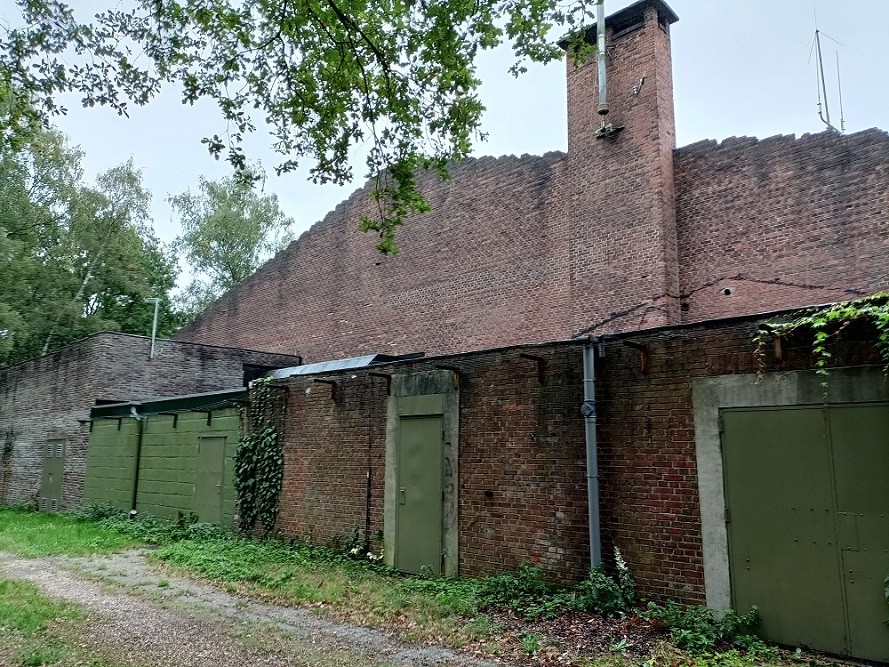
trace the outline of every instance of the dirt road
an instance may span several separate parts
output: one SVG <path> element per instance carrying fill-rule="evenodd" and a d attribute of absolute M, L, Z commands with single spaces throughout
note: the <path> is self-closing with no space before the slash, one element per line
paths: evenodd
<path fill-rule="evenodd" d="M 136 550 L 107 556 L 24 559 L 0 552 L 0 576 L 29 581 L 51 598 L 77 604 L 86 610 L 87 618 L 75 639 L 104 656 L 124 664 L 181 667 L 215 667 L 280 666 L 333 667 L 337 665 L 491 667 L 497 664 L 443 648 L 408 645 L 383 632 L 318 618 L 310 610 L 282 607 L 232 595 L 220 589 L 158 572 L 147 564 L 144 551 Z"/>

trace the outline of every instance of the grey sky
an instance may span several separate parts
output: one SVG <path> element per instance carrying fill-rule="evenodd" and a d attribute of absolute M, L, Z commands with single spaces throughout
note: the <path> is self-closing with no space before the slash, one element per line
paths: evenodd
<path fill-rule="evenodd" d="M 681 20 L 671 28 L 678 145 L 733 136 L 767 136 L 821 131 L 824 127 L 816 114 L 816 84 L 814 58 L 809 60 L 814 28 L 813 7 L 822 31 L 842 44 L 823 39 L 832 117 L 837 126 L 839 120 L 834 51 L 840 52 L 847 132 L 852 132 L 876 126 L 889 130 L 889 59 L 886 55 L 889 0 L 700 0 L 667 0 Z M 168 90 L 146 108 L 133 108 L 129 120 L 104 109 L 80 110 L 75 99 L 67 100 L 69 115 L 56 124 L 85 150 L 87 174 L 91 176 L 132 156 L 154 198 L 155 227 L 160 237 L 168 241 L 177 234 L 177 225 L 171 219 L 166 197 L 196 186 L 199 174 L 213 179 L 227 174 L 226 165 L 209 157 L 199 139 L 223 130 L 212 105 L 182 106 L 174 90 Z M 483 55 L 480 68 L 488 141 L 477 146 L 477 155 L 537 154 L 566 148 L 564 64 L 536 67 L 516 80 L 507 73 L 511 55 L 503 50 Z M 318 220 L 364 181 L 360 163 L 355 170 L 359 181 L 344 188 L 307 183 L 304 173 L 270 178 L 265 188 L 278 194 L 285 212 L 296 220 L 298 234 Z M 266 149 L 265 137 L 259 134 L 247 144 L 250 154 L 270 168 L 277 158 Z M 606 0 L 607 14 L 631 4 L 632 0 Z M 13 11 L 10 0 L 0 0 L 5 13 Z"/>

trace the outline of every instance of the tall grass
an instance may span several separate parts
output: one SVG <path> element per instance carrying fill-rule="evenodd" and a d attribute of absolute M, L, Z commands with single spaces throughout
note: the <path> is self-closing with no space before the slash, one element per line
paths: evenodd
<path fill-rule="evenodd" d="M 33 557 L 63 555 L 77 556 L 109 552 L 140 545 L 141 541 L 125 535 L 115 530 L 90 521 L 83 521 L 69 516 L 27 511 L 15 508 L 0 507 L 0 550 L 14 553 L 24 557 Z"/>

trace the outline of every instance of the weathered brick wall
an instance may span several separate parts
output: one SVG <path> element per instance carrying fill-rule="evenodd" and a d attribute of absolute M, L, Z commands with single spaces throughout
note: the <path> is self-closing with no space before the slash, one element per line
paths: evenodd
<path fill-rule="evenodd" d="M 889 288 L 889 139 L 878 129 L 845 136 L 827 133 L 811 136 L 702 142 L 675 151 L 669 17 L 662 4 L 655 2 L 613 15 L 608 33 L 609 122 L 624 127 L 613 139 L 597 139 L 597 68 L 594 60 L 578 66 L 567 58 L 568 154 L 474 159 L 455 167 L 450 182 L 425 174 L 419 182 L 434 210 L 409 219 L 399 234 L 400 257 L 382 257 L 373 248 L 374 239 L 356 230 L 361 216 L 374 213 L 365 186 L 294 243 L 177 334 L 176 339 L 290 352 L 298 348 L 309 362 L 375 352 L 444 354 L 565 338 L 589 331 L 604 333 L 756 313 L 840 300 Z"/>
<path fill-rule="evenodd" d="M 683 320 L 696 321 L 843 300 L 889 288 L 889 134 L 875 129 L 844 136 L 829 132 L 804 137 L 780 136 L 762 140 L 739 138 L 694 144 L 676 151 L 676 179 Z"/>
<path fill-rule="evenodd" d="M 150 339 L 123 334 L 100 333 L 45 356 L 0 370 L 0 439 L 11 433 L 12 452 L 0 468 L 0 503 L 30 503 L 39 490 L 43 466 L 42 447 L 47 438 L 63 438 L 67 440 L 62 507 L 77 506 L 82 499 L 89 428 L 89 410 L 97 399 L 126 401 L 159 396 L 195 393 L 242 386 L 244 364 L 278 367 L 299 363 L 297 357 L 194 344 L 157 341 L 155 359 L 149 359 Z"/>
<path fill-rule="evenodd" d="M 579 342 L 533 347 L 519 347 L 375 367 L 372 372 L 413 373 L 441 366 L 460 371 L 459 502 L 459 571 L 462 576 L 478 576 L 516 569 L 525 561 L 536 565 L 558 580 L 576 580 L 585 576 L 589 567 L 584 428 L 579 408 L 583 399 L 582 356 Z M 606 339 L 604 357 L 597 362 L 598 437 L 604 558 L 610 563 L 614 545 L 620 548 L 646 598 L 704 602 L 701 532 L 693 421 L 692 382 L 695 377 L 757 372 L 752 342 L 760 320 L 735 321 L 712 326 L 688 325 Z M 386 401 L 385 380 L 361 370 L 324 375 L 337 383 L 337 400 L 331 399 L 331 387 L 305 378 L 289 379 L 284 488 L 278 527 L 287 535 L 325 542 L 364 535 L 366 471 L 371 468 L 371 535 L 376 543 L 383 528 Z M 860 365 L 879 361 L 870 341 L 851 328 L 835 357 L 837 365 Z M 813 367 L 809 340 L 802 337 L 784 344 L 781 363 L 768 351 L 767 370 L 793 370 Z M 641 371 L 640 351 L 624 342 L 646 346 L 648 355 L 647 370 Z M 544 359 L 544 382 L 539 383 L 537 362 L 522 353 Z"/>
<path fill-rule="evenodd" d="M 608 557 L 614 544 L 619 547 L 638 581 L 643 594 L 657 599 L 676 598 L 691 603 L 704 603 L 704 591 L 699 500 L 697 478 L 692 399 L 692 382 L 695 377 L 757 372 L 753 341 L 760 321 L 751 319 L 709 326 L 698 325 L 637 334 L 606 342 L 606 357 L 600 360 L 598 376 L 600 468 L 604 552 Z M 844 343 L 835 347 L 835 365 L 859 365 L 879 362 L 871 341 L 859 331 L 847 331 Z M 783 360 L 777 363 L 770 349 L 767 358 L 767 371 L 812 369 L 811 341 L 807 335 L 783 344 Z M 624 345 L 625 340 L 646 346 L 649 356 L 647 372 L 641 372 L 640 350 Z"/>
<path fill-rule="evenodd" d="M 552 225 L 543 213 L 561 155 L 473 159 L 453 168 L 451 181 L 443 182 L 431 173 L 420 178 L 420 186 L 432 207 L 431 213 L 413 217 L 398 233 L 399 256 L 385 258 L 374 249 L 375 238 L 356 229 L 361 215 L 374 213 L 368 204 L 369 188 L 363 188 L 178 333 L 174 338 L 292 353 L 297 348 L 308 362 L 373 353 L 398 354 L 422 351 L 432 354 L 506 345 L 519 339 L 541 341 L 557 338 L 566 327 L 568 278 L 552 260 Z"/>
<path fill-rule="evenodd" d="M 579 347 L 573 344 L 503 350 L 372 368 L 370 372 L 411 373 L 432 369 L 441 362 L 460 373 L 459 506 L 459 568 L 462 575 L 473 576 L 517 569 L 523 562 L 531 562 L 561 579 L 583 577 L 588 561 L 583 421 L 578 410 L 583 397 Z M 367 470 L 371 473 L 370 535 L 375 542 L 382 533 L 387 408 L 386 379 L 368 375 L 367 369 L 324 375 L 338 383 L 336 400 L 331 399 L 331 387 L 302 377 L 289 380 L 284 445 L 285 469 L 278 527 L 287 535 L 325 542 L 364 535 Z M 542 357 L 545 368 L 543 384 L 538 379 L 538 362 L 520 356 L 523 352 Z"/>
<path fill-rule="evenodd" d="M 288 383 L 283 445 L 284 459 L 284 483 L 279 504 L 278 529 L 285 534 L 321 543 L 344 543 L 356 537 L 365 538 L 367 474 L 371 474 L 370 535 L 375 545 L 383 527 L 383 500 L 386 429 L 386 383 L 378 378 L 368 377 L 364 371 L 332 375 L 338 383 L 334 400 L 331 385 L 313 382 L 311 378 L 293 378 Z"/>

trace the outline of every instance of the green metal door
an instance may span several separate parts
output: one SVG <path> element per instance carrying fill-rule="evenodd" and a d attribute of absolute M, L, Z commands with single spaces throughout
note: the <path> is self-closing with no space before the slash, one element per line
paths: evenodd
<path fill-rule="evenodd" d="M 399 436 L 397 462 L 397 481 L 398 497 L 396 515 L 396 537 L 395 566 L 402 571 L 440 575 L 442 570 L 443 494 L 442 469 L 443 443 L 441 415 L 401 417 L 399 423 Z"/>
<path fill-rule="evenodd" d="M 842 618 L 843 598 L 839 575 L 839 551 L 836 545 L 829 449 L 821 408 L 810 409 L 773 409 L 732 410 L 723 412 L 723 449 L 733 607 L 744 613 L 754 604 L 759 608 L 765 635 L 771 639 L 788 645 L 817 647 L 842 653 L 847 640 Z"/>
<path fill-rule="evenodd" d="M 783 644 L 806 646 L 872 660 L 889 661 L 889 628 L 883 623 L 888 614 L 882 586 L 889 569 L 889 405 L 845 406 L 724 410 L 721 415 L 730 568 L 733 604 L 741 612 L 758 605 L 767 637 Z"/>
<path fill-rule="evenodd" d="M 850 655 L 862 658 L 889 662 L 889 626 L 884 622 L 889 616 L 883 581 L 889 574 L 889 405 L 832 407 L 828 410 L 835 476 L 838 525 L 842 563 L 842 576 L 846 594 Z"/>
<path fill-rule="evenodd" d="M 225 437 L 200 437 L 199 442 L 196 469 L 195 498 L 195 510 L 201 522 L 221 523 L 222 515 L 225 457 Z"/>
<path fill-rule="evenodd" d="M 55 512 L 60 510 L 61 506 L 62 484 L 65 453 L 65 440 L 48 440 L 44 448 L 43 474 L 41 482 L 39 510 Z"/>

